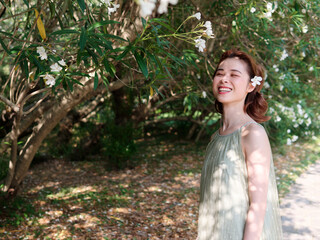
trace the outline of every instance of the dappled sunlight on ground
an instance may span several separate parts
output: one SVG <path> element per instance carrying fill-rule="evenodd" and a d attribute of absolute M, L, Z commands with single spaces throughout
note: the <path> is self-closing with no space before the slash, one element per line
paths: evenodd
<path fill-rule="evenodd" d="M 200 176 L 206 144 L 197 149 L 193 143 L 182 143 L 175 145 L 168 145 L 164 143 L 144 148 L 146 151 L 139 156 L 144 160 L 134 168 L 117 171 L 106 171 L 101 162 L 72 162 L 64 160 L 55 160 L 41 163 L 34 166 L 23 183 L 23 191 L 15 204 L 7 204 L 0 211 L 0 239 L 127 239 L 196 239 L 200 180 Z M 289 151 L 285 154 L 274 154 L 274 159 L 278 180 L 281 184 L 280 189 L 281 197 L 296 175 L 313 160 L 304 156 L 304 151 L 308 146 L 303 145 L 295 147 L 288 147 Z"/>
<path fill-rule="evenodd" d="M 21 196 L 30 199 L 30 203 L 37 213 L 27 217 L 26 221 L 17 226 L 7 224 L 2 230 L 11 238 L 28 237 L 28 239 L 46 238 L 59 239 L 134 239 L 195 239 L 197 218 L 200 174 L 203 158 L 202 153 L 204 149 L 200 151 L 183 151 L 184 146 L 189 144 L 188 148 L 192 149 L 190 142 L 182 146 L 182 153 L 177 153 L 172 144 L 170 156 L 168 146 L 161 146 L 157 149 L 153 148 L 158 154 L 151 153 L 145 157 L 145 161 L 133 169 L 107 172 L 99 162 L 71 162 L 64 160 L 56 160 L 39 164 L 34 167 L 24 182 L 24 191 Z"/>

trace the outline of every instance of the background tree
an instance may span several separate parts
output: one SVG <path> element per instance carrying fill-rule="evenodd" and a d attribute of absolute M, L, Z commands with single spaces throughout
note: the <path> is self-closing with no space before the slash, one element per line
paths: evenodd
<path fill-rule="evenodd" d="M 2 55 L 1 62 L 2 138 L 0 151 L 5 164 L 10 159 L 3 190 L 13 192 L 17 190 L 42 142 L 60 122 L 56 138 L 61 142 L 86 150 L 73 157 L 80 158 L 95 146 L 119 167 L 134 148 L 134 129 L 139 129 L 138 136 L 142 136 L 145 128 L 171 122 L 175 128 L 183 127 L 184 137 L 199 139 L 203 134 L 212 132 L 217 125 L 219 116 L 213 109 L 213 97 L 211 93 L 211 78 L 217 60 L 223 51 L 234 47 L 244 49 L 257 58 L 266 68 L 268 75 L 264 93 L 269 98 L 270 114 L 273 118 L 266 126 L 274 143 L 288 144 L 300 137 L 318 134 L 319 108 L 316 102 L 319 97 L 317 77 L 318 73 L 317 59 L 319 51 L 318 2 L 292 1 L 273 2 L 261 1 L 180 1 L 175 7 L 176 1 L 137 1 L 140 6 L 132 1 L 69 1 L 43 1 L 2 2 L 0 49 Z M 91 126 L 89 131 L 79 131 L 84 126 Z M 77 131 L 80 140 L 71 135 Z M 130 136 L 121 140 L 120 135 Z M 160 16 L 164 11 L 169 13 Z M 141 19 L 138 13 L 145 17 Z M 215 38 L 209 38 L 214 33 Z"/>

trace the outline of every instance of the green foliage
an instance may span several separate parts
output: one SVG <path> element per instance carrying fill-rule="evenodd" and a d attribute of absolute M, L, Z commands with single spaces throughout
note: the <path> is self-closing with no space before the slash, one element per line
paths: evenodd
<path fill-rule="evenodd" d="M 106 124 L 103 130 L 101 142 L 102 142 L 102 152 L 103 156 L 107 157 L 107 165 L 113 168 L 122 168 L 130 166 L 132 167 L 134 163 L 130 162 L 132 156 L 136 151 L 136 145 L 134 141 L 134 131 L 133 127 L 131 123 L 127 123 L 124 125 L 117 125 L 111 122 Z"/>

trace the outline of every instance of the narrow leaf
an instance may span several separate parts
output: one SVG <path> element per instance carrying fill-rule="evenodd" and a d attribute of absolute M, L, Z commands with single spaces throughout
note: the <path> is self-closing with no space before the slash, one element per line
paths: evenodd
<path fill-rule="evenodd" d="M 84 0 L 77 0 L 78 3 L 82 12 L 84 12 L 86 8 L 86 6 Z"/>
<path fill-rule="evenodd" d="M 5 44 L 0 37 L 0 43 L 5 51 L 9 54 L 11 53 L 8 49 Z"/>
<path fill-rule="evenodd" d="M 44 25 L 41 19 L 41 16 L 39 16 L 39 11 L 38 13 L 37 9 L 35 9 L 35 13 L 37 21 L 37 27 L 39 31 L 41 37 L 45 42 L 46 38 L 46 34 Z"/>
<path fill-rule="evenodd" d="M 86 44 L 87 37 L 86 36 L 86 32 L 84 28 L 83 26 L 81 29 L 80 40 L 79 44 L 81 52 L 83 50 Z"/>
<path fill-rule="evenodd" d="M 106 70 L 110 75 L 111 77 L 115 77 L 112 65 L 111 66 L 107 59 L 103 59 L 105 60 L 103 62 Z"/>
<path fill-rule="evenodd" d="M 98 85 L 98 79 L 99 81 L 98 77 L 97 72 L 95 72 L 94 81 L 94 90 L 96 90 Z"/>
<path fill-rule="evenodd" d="M 76 30 L 70 29 L 66 29 L 62 30 L 59 30 L 52 33 L 49 35 L 56 35 L 71 34 L 79 34 L 80 32 Z"/>
<path fill-rule="evenodd" d="M 142 24 L 144 29 L 145 29 L 147 24 L 146 20 L 142 17 L 141 18 Z"/>
<path fill-rule="evenodd" d="M 135 57 L 139 67 L 140 68 L 142 72 L 146 79 L 147 77 L 148 79 L 148 71 L 146 62 L 144 58 L 136 51 L 133 52 L 133 53 Z"/>
<path fill-rule="evenodd" d="M 103 26 L 110 24 L 120 23 L 120 22 L 112 20 L 106 20 L 108 21 L 103 21 L 97 22 L 91 25 L 88 29 L 88 31 L 90 31 L 98 27 Z"/>
<path fill-rule="evenodd" d="M 165 20 L 157 18 L 153 18 L 155 19 L 152 19 L 148 22 L 154 22 L 159 24 L 164 27 L 173 32 L 175 32 L 175 28 L 174 30 L 171 26 L 164 22 Z"/>
<path fill-rule="evenodd" d="M 154 91 L 152 87 L 150 85 L 150 96 L 152 97 L 154 95 Z"/>

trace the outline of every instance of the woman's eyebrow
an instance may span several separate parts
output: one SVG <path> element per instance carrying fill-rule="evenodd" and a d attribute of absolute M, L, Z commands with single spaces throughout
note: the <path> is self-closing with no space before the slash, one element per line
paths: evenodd
<path fill-rule="evenodd" d="M 235 71 L 240 73 L 241 75 L 242 73 L 242 72 L 236 69 L 231 69 L 231 71 Z"/>

